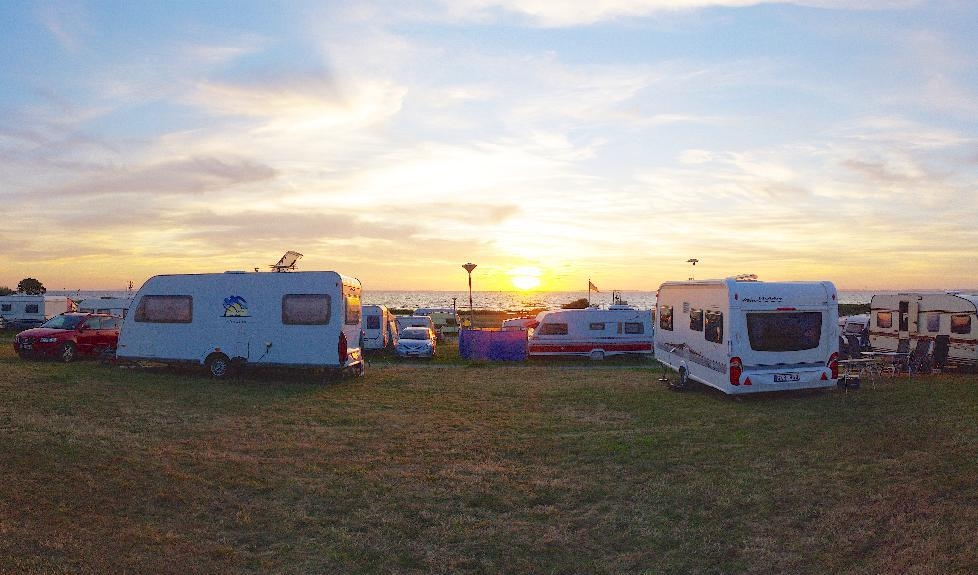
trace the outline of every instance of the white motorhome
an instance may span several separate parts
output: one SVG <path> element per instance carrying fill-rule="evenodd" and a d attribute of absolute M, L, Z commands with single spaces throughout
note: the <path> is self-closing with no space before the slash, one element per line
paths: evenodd
<path fill-rule="evenodd" d="M 730 394 L 830 387 L 836 385 L 838 377 L 838 308 L 836 287 L 830 282 L 760 282 L 753 275 L 719 280 L 699 280 L 662 283 L 658 292 L 658 323 L 655 333 L 656 359 L 678 372 L 678 387 L 685 387 L 688 380 L 698 381 Z"/>
<path fill-rule="evenodd" d="M 398 333 L 394 316 L 386 306 L 380 305 L 362 305 L 364 339 L 364 348 L 368 350 L 377 349 L 385 349 L 396 345 Z"/>
<path fill-rule="evenodd" d="M 235 272 L 153 276 L 141 287 L 122 326 L 117 355 L 122 360 L 202 364 L 216 377 L 224 377 L 232 367 L 249 365 L 349 369 L 359 374 L 363 372 L 364 362 L 359 343 L 361 332 L 361 283 L 330 270 L 281 273 Z"/>
<path fill-rule="evenodd" d="M 22 329 L 38 326 L 53 317 L 66 312 L 74 311 L 75 302 L 66 296 L 13 294 L 0 297 L 0 325 Z"/>
<path fill-rule="evenodd" d="M 88 298 L 78 302 L 77 307 L 79 312 L 108 314 L 124 318 L 127 314 L 128 308 L 132 302 L 132 298 L 123 298 L 105 296 L 96 298 Z"/>
<path fill-rule="evenodd" d="M 953 292 L 917 293 L 877 294 L 871 298 L 870 331 L 870 344 L 874 350 L 886 352 L 913 352 L 919 342 L 929 341 L 934 345 L 929 352 L 938 367 L 978 369 L 978 295 Z"/>
<path fill-rule="evenodd" d="M 414 313 L 415 316 L 427 316 L 432 319 L 436 333 L 440 337 L 447 335 L 457 336 L 459 333 L 460 319 L 455 309 L 451 308 L 417 308 Z"/>
<path fill-rule="evenodd" d="M 525 324 L 527 328 L 534 328 L 528 339 L 528 355 L 533 356 L 582 356 L 597 360 L 610 356 L 622 354 L 651 354 L 653 350 L 653 329 L 650 310 L 642 310 L 626 305 L 613 305 L 607 308 L 565 309 L 542 312 L 536 317 L 536 325 L 529 323 Z"/>

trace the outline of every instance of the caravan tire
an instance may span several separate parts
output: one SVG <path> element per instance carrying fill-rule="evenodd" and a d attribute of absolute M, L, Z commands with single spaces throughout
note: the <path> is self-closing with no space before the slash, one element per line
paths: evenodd
<path fill-rule="evenodd" d="M 225 354 L 213 354 L 207 358 L 205 364 L 206 368 L 212 377 L 216 379 L 221 379 L 227 376 L 231 369 L 231 361 Z"/>

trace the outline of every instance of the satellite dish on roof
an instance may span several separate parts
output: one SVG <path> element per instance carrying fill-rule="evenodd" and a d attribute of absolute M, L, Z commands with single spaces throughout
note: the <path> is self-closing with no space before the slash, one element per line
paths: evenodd
<path fill-rule="evenodd" d="M 278 272 L 285 272 L 296 269 L 295 268 L 296 261 L 301 258 L 303 254 L 290 250 L 285 253 L 276 264 L 270 266 L 273 271 Z"/>

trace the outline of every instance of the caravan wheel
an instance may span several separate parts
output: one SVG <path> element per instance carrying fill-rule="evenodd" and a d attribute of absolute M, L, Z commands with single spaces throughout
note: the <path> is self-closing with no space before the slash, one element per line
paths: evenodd
<path fill-rule="evenodd" d="M 605 354 L 603 350 L 592 350 L 590 353 L 590 359 L 596 361 L 601 361 L 605 359 Z"/>
<path fill-rule="evenodd" d="M 211 376 L 216 379 L 221 379 L 227 376 L 231 367 L 230 359 L 225 354 L 213 354 L 207 358 L 205 365 Z"/>

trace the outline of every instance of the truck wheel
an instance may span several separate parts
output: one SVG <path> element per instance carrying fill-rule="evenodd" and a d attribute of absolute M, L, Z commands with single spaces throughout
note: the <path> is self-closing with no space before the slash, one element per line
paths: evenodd
<path fill-rule="evenodd" d="M 75 360 L 77 356 L 76 349 L 75 345 L 71 343 L 65 343 L 61 348 L 59 356 L 60 360 L 64 363 L 69 363 Z"/>
<path fill-rule="evenodd" d="M 221 379 L 227 376 L 231 368 L 231 361 L 225 354 L 215 354 L 208 357 L 205 363 L 206 368 L 212 377 L 216 379 Z"/>

